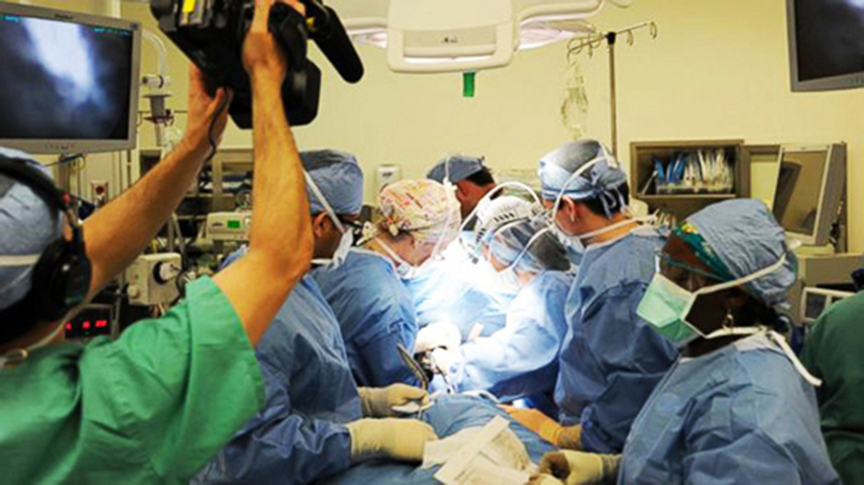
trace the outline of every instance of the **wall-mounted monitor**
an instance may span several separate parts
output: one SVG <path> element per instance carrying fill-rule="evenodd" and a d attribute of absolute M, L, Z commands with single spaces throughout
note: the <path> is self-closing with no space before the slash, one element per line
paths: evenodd
<path fill-rule="evenodd" d="M 122 20 L 21 5 L 0 3 L 0 107 L 0 146 L 14 147 L 33 153 L 50 154 L 123 150 L 135 148 L 141 29 L 139 24 Z"/>
<path fill-rule="evenodd" d="M 846 180 L 846 145 L 840 144 L 796 146 L 782 146 L 779 155 L 777 183 L 773 207 L 774 216 L 791 238 L 798 240 L 807 245 L 824 245 L 828 243 L 832 226 L 837 220 Z"/>
<path fill-rule="evenodd" d="M 821 91 L 864 87 L 864 0 L 787 0 L 787 15 L 792 91 Z"/>

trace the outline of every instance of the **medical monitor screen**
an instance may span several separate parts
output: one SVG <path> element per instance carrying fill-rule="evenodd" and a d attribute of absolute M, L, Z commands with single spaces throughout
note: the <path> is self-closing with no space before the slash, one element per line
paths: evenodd
<path fill-rule="evenodd" d="M 133 30 L 91 25 L 76 22 L 10 14 L 0 11 L 0 102 L 3 108 L 0 117 L 0 144 L 5 140 L 94 140 L 123 141 L 130 137 L 130 116 L 133 76 Z"/>
<path fill-rule="evenodd" d="M 812 235 L 816 227 L 819 207 L 822 196 L 828 152 L 821 151 L 800 151 L 784 152 L 781 161 L 773 210 L 774 216 L 778 221 L 788 232 L 806 235 Z"/>
<path fill-rule="evenodd" d="M 794 8 L 794 15 L 790 15 L 790 52 L 793 56 L 793 90 L 812 90 L 849 88 L 864 85 L 864 0 L 790 0 L 790 8 Z M 797 62 L 797 73 L 794 67 Z"/>

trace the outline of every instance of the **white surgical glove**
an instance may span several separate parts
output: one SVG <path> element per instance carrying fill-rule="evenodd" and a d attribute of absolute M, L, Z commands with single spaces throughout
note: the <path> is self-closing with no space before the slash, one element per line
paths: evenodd
<path fill-rule="evenodd" d="M 415 340 L 414 351 L 415 354 L 442 347 L 451 350 L 457 350 L 461 342 L 461 333 L 458 327 L 448 322 L 439 322 L 426 326 L 419 331 Z"/>
<path fill-rule="evenodd" d="M 419 462 L 423 460 L 423 455 L 426 442 L 438 440 L 438 438 L 432 427 L 422 421 L 411 419 L 361 419 L 350 423 L 346 425 L 350 433 L 351 439 L 351 459 L 353 463 L 376 458 L 389 458 L 394 460 Z"/>
<path fill-rule="evenodd" d="M 621 455 L 612 455 L 588 453 L 566 450 L 562 451 L 546 453 L 543 457 L 540 464 L 540 473 L 554 476 L 560 478 L 567 485 L 596 485 L 616 482 L 620 463 Z"/>
<path fill-rule="evenodd" d="M 378 388 L 360 387 L 358 391 L 361 399 L 364 417 L 382 418 L 387 417 L 397 416 L 401 413 L 394 412 L 393 407 L 403 406 L 412 402 L 417 402 L 421 407 L 429 403 L 429 397 L 426 390 L 416 387 L 404 384 L 394 384 L 384 388 Z"/>

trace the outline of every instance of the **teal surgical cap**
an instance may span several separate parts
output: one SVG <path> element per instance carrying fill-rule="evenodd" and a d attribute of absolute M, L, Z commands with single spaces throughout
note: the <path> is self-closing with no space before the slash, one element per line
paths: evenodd
<path fill-rule="evenodd" d="M 538 174 L 541 182 L 543 199 L 555 201 L 561 193 L 573 200 L 600 199 L 607 211 L 607 216 L 612 217 L 609 207 L 614 206 L 614 199 L 618 199 L 622 208 L 626 205 L 619 191 L 627 182 L 626 174 L 622 171 L 617 160 L 599 140 L 583 139 L 567 143 L 546 154 L 540 161 Z M 580 168 L 593 161 L 593 165 L 578 176 L 573 176 Z"/>
<path fill-rule="evenodd" d="M 776 221 L 770 211 L 762 202 L 752 199 L 737 199 L 711 205 L 689 217 L 686 221 L 695 227 L 728 269 L 733 278 L 742 278 L 774 264 L 785 255 L 787 261 L 780 269 L 745 285 L 751 294 L 769 307 L 784 306 L 787 295 L 796 281 L 797 259 L 787 243 L 784 230 Z"/>
<path fill-rule="evenodd" d="M 62 235 L 62 218 L 58 212 L 54 211 L 29 187 L 6 175 L 0 174 L 0 254 L 5 256 L 41 254 L 50 244 Z M 0 310 L 6 309 L 23 298 L 31 288 L 33 264 L 22 266 L 0 266 Z M 0 158 L 20 160 L 20 163 L 31 165 L 50 179 L 50 172 L 26 153 L 0 147 Z"/>
<path fill-rule="evenodd" d="M 355 156 L 351 154 L 335 150 L 327 149 L 301 152 L 301 159 L 304 167 L 337 215 L 359 215 L 363 204 L 363 191 L 364 181 L 362 171 Z M 311 212 L 315 214 L 325 212 L 324 207 L 307 187 Z"/>
<path fill-rule="evenodd" d="M 440 160 L 437 163 L 427 174 L 427 178 L 442 183 L 448 174 L 450 182 L 454 183 L 466 180 L 469 177 L 483 170 L 484 166 L 484 158 L 470 155 L 453 155 Z"/>

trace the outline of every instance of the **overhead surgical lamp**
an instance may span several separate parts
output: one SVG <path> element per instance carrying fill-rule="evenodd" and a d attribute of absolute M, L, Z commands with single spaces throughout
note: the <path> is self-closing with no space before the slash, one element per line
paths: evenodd
<path fill-rule="evenodd" d="M 372 44 L 387 49 L 387 60 L 391 71 L 406 73 L 474 72 L 478 70 L 502 67 L 510 63 L 515 52 L 520 49 L 527 49 L 578 36 L 596 33 L 596 28 L 585 20 L 598 13 L 607 1 L 619 7 L 628 7 L 633 0 L 441 0 L 428 1 L 407 0 L 330 0 L 326 3 L 339 11 L 346 29 L 356 44 Z"/>

